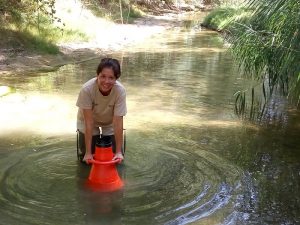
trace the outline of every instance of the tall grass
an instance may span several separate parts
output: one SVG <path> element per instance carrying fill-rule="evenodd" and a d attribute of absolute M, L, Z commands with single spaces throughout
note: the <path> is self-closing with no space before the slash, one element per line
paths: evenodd
<path fill-rule="evenodd" d="M 269 105 L 276 105 L 284 97 L 291 107 L 299 107 L 300 103 L 300 15 L 300 0 L 248 0 L 242 8 L 238 9 L 234 7 L 224 7 L 214 10 L 205 19 L 203 23 L 218 30 L 225 31 L 227 40 L 231 43 L 231 50 L 233 56 L 247 80 L 254 80 L 253 85 L 235 93 L 236 101 L 235 112 L 243 118 L 259 119 L 263 118 L 265 114 L 269 114 L 268 110 L 275 110 Z"/>
<path fill-rule="evenodd" d="M 234 22 L 248 19 L 250 16 L 252 11 L 248 9 L 243 7 L 237 8 L 230 6 L 226 7 L 222 6 L 215 9 L 210 12 L 204 19 L 202 23 L 202 25 L 211 29 L 219 31 L 229 31 L 231 26 Z"/>
<path fill-rule="evenodd" d="M 287 98 L 292 105 L 298 107 L 300 98 L 300 20 L 300 2 L 297 0 L 250 0 L 248 4 L 248 8 L 252 8 L 253 12 L 251 19 L 245 23 L 245 21 L 237 21 L 230 25 L 231 35 L 229 40 L 232 44 L 232 52 L 239 65 L 248 77 L 258 81 L 259 85 L 253 87 L 251 93 L 248 93 L 248 97 L 253 96 L 254 91 L 260 87 L 264 96 L 264 104 L 268 104 L 273 95 L 279 93 Z M 241 92 L 237 94 L 237 98 L 242 99 Z M 239 113 L 245 110 L 244 107 L 241 107 Z M 243 93 L 243 101 L 247 100 Z"/>

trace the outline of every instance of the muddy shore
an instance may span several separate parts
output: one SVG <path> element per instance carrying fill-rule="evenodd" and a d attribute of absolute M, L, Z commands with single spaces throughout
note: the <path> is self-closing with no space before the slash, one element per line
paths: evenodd
<path fill-rule="evenodd" d="M 169 13 L 161 16 L 155 16 L 149 15 L 136 20 L 134 24 L 110 24 L 109 29 L 106 25 L 106 35 L 104 41 L 102 33 L 102 39 L 100 42 L 96 40 L 92 40 L 88 42 L 74 43 L 62 43 L 59 45 L 60 53 L 56 55 L 31 53 L 21 49 L 0 49 L 0 74 L 6 74 L 6 75 L 18 73 L 24 73 L 34 71 L 56 70 L 56 68 L 66 64 L 75 63 L 106 55 L 116 51 L 120 51 L 136 44 L 140 43 L 147 38 L 160 34 L 169 29 L 176 27 L 180 27 L 182 19 L 187 13 L 177 14 L 179 13 Z M 101 31 L 103 29 L 97 28 Z"/>

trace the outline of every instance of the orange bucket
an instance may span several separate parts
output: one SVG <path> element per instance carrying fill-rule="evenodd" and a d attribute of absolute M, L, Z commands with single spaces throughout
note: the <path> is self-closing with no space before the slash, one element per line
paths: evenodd
<path fill-rule="evenodd" d="M 89 184 L 93 189 L 104 192 L 110 192 L 118 190 L 122 188 L 124 184 L 120 177 L 116 168 L 116 164 L 120 160 L 112 160 L 114 155 L 113 154 L 111 142 L 109 146 L 97 143 L 96 142 L 96 147 L 94 157 L 94 159 L 89 161 L 92 165 L 88 180 L 89 180 Z"/>

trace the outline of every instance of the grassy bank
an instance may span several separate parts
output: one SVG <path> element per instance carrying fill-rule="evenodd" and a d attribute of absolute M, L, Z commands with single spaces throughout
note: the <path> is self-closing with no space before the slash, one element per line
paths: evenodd
<path fill-rule="evenodd" d="M 61 46 L 62 43 L 105 43 L 106 40 L 104 36 L 112 36 L 110 28 L 117 24 L 128 24 L 132 23 L 138 18 L 151 15 L 160 15 L 166 12 L 170 12 L 177 13 L 185 11 L 202 9 L 203 5 L 195 1 L 183 0 L 179 5 L 178 1 L 172 0 L 165 1 L 159 0 L 155 0 L 151 1 L 145 0 L 136 1 L 132 0 L 122 0 L 118 1 L 114 0 L 40 0 L 36 1 L 28 0 L 17 1 L 5 0 L 0 0 L 0 21 L 1 27 L 0 48 L 8 49 L 32 51 L 38 53 L 57 54 L 59 50 L 57 46 Z M 98 36 L 101 31 L 102 37 Z M 112 40 L 116 37 L 110 37 Z"/>
<path fill-rule="evenodd" d="M 242 21 L 246 22 L 250 18 L 252 11 L 243 7 L 239 8 L 227 6 L 228 7 L 220 7 L 213 10 L 206 16 L 202 24 L 202 26 L 204 26 L 210 29 L 220 31 L 229 31 L 232 27 L 233 24 L 238 21 L 240 22 Z"/>
<path fill-rule="evenodd" d="M 41 54 L 57 54 L 59 51 L 58 45 L 61 43 L 76 42 L 85 42 L 91 40 L 95 35 L 95 30 L 102 26 L 109 26 L 102 24 L 111 22 L 124 23 L 130 23 L 135 19 L 143 15 L 135 6 L 127 5 L 122 5 L 122 16 L 120 13 L 120 8 L 118 4 L 113 2 L 100 5 L 100 1 L 83 1 L 85 2 L 70 0 L 59 0 L 53 1 L 54 5 L 45 5 L 46 1 L 32 2 L 28 1 L 26 6 L 26 1 L 17 4 L 4 0 L 0 2 L 0 12 L 5 12 L 0 17 L 0 30 L 1 34 L 0 39 L 0 48 L 4 51 L 10 51 L 14 52 L 23 51 L 33 52 Z M 79 22 L 78 17 L 82 17 Z"/>
<path fill-rule="evenodd" d="M 247 79 L 253 80 L 255 84 L 241 90 L 236 93 L 237 113 L 242 116 L 246 114 L 252 119 L 256 117 L 260 119 L 267 115 L 276 111 L 276 105 L 281 103 L 277 95 L 288 99 L 287 105 L 300 108 L 300 68 L 299 63 L 300 55 L 299 42 L 300 38 L 299 27 L 299 1 L 295 0 L 252 0 L 246 2 L 246 8 L 226 7 L 221 7 L 212 11 L 204 20 L 203 26 L 226 33 L 226 39 L 231 45 L 231 52 L 237 64 Z"/>

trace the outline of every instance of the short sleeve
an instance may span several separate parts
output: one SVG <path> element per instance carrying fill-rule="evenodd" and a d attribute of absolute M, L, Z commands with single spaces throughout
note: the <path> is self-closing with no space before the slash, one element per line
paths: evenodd
<path fill-rule="evenodd" d="M 82 109 L 92 109 L 93 105 L 92 99 L 90 93 L 84 88 L 83 87 L 80 91 L 76 104 L 76 106 L 77 106 Z"/>
<path fill-rule="evenodd" d="M 124 88 L 118 96 L 116 100 L 115 106 L 114 109 L 114 116 L 125 116 L 127 112 L 126 99 L 126 93 Z"/>

